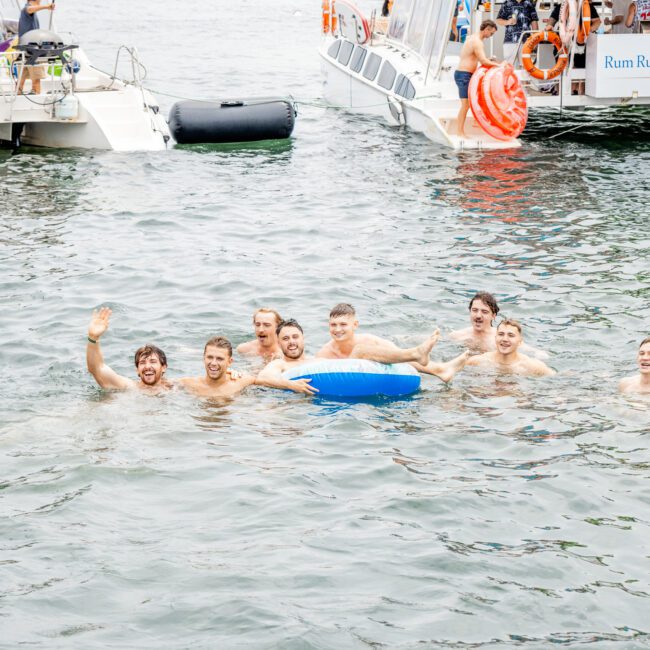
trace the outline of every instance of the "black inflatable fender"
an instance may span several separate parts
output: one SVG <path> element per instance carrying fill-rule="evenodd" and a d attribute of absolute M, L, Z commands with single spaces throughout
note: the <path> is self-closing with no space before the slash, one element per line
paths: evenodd
<path fill-rule="evenodd" d="M 285 99 L 268 99 L 270 100 L 230 101 L 217 103 L 188 100 L 177 102 L 171 108 L 168 122 L 171 133 L 177 143 L 184 144 L 245 142 L 275 139 L 285 139 L 290 136 L 294 128 L 296 113 L 292 103 Z"/>

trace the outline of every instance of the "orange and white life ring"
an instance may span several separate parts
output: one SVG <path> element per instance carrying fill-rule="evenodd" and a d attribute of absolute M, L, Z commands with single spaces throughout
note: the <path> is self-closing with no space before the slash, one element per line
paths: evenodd
<path fill-rule="evenodd" d="M 583 0 L 582 5 L 582 19 L 581 24 L 578 30 L 577 39 L 577 43 L 581 45 L 584 44 L 591 31 L 591 8 L 589 0 Z"/>
<path fill-rule="evenodd" d="M 469 101 L 472 113 L 483 130 L 489 135 L 498 140 L 507 141 L 516 138 L 524 130 L 528 116 L 526 96 L 512 65 L 507 62 L 500 65 L 487 68 L 482 66 L 472 75 L 468 90 Z"/>
<path fill-rule="evenodd" d="M 523 67 L 530 76 L 536 79 L 545 80 L 552 79 L 560 75 L 567 65 L 568 61 L 568 53 L 562 42 L 561 38 L 555 31 L 540 31 L 532 34 L 523 45 L 521 53 L 521 62 Z M 541 42 L 548 42 L 552 44 L 559 53 L 556 63 L 551 69 L 541 69 L 535 66 L 532 61 L 532 54 Z"/>
<path fill-rule="evenodd" d="M 562 43 L 564 44 L 565 48 L 569 48 L 578 27 L 578 21 L 577 0 L 563 0 L 560 11 L 559 26 L 559 32 Z"/>

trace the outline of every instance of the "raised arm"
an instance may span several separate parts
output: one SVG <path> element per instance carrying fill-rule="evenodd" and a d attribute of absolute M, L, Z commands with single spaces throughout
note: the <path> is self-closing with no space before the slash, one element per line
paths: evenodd
<path fill-rule="evenodd" d="M 266 365 L 257 376 L 255 382 L 258 385 L 274 388 L 291 390 L 294 392 L 310 395 L 315 395 L 318 391 L 315 387 L 310 386 L 311 379 L 289 380 L 282 376 L 282 372 L 284 368 L 284 362 L 281 360 L 275 360 Z"/>
<path fill-rule="evenodd" d="M 112 311 L 110 308 L 103 307 L 98 310 L 94 310 L 92 316 L 88 329 L 88 341 L 86 351 L 87 368 L 93 376 L 100 387 L 107 389 L 123 389 L 128 388 L 134 385 L 133 381 L 118 374 L 105 364 L 99 341 L 101 337 L 108 328 Z"/>

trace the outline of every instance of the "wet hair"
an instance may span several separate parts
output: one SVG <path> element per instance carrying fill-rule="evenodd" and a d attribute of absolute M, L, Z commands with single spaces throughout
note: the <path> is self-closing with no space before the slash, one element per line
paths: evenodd
<path fill-rule="evenodd" d="M 503 326 L 509 326 L 513 327 L 517 329 L 520 335 L 522 335 L 522 325 L 517 320 L 508 318 L 504 318 L 497 326 L 497 330 Z"/>
<path fill-rule="evenodd" d="M 639 349 L 644 345 L 648 343 L 650 343 L 650 336 L 649 336 L 645 338 L 640 342 Z"/>
<path fill-rule="evenodd" d="M 479 31 L 483 31 L 485 29 L 489 27 L 494 29 L 496 32 L 497 28 L 498 30 L 497 25 L 494 21 L 488 19 L 486 20 L 485 20 L 480 24 Z"/>
<path fill-rule="evenodd" d="M 147 344 L 137 349 L 134 356 L 135 367 L 137 368 L 139 364 L 140 358 L 151 356 L 153 353 L 157 356 L 162 366 L 167 366 L 167 359 L 165 354 L 163 350 L 154 345 Z"/>
<path fill-rule="evenodd" d="M 299 323 L 294 319 L 288 319 L 280 322 L 276 329 L 276 335 L 280 336 L 279 335 L 282 329 L 286 327 L 293 327 L 297 328 L 300 332 L 304 334 L 303 330 Z"/>
<path fill-rule="evenodd" d="M 354 307 L 348 303 L 340 303 L 333 307 L 329 315 L 329 319 L 344 316 L 355 316 L 356 314 Z"/>
<path fill-rule="evenodd" d="M 280 314 L 276 310 L 269 308 L 265 307 L 261 307 L 256 310 L 253 315 L 253 323 L 256 317 L 260 312 L 271 313 L 275 317 L 276 323 L 276 327 L 283 320 Z"/>
<path fill-rule="evenodd" d="M 480 291 L 475 294 L 471 299 L 469 305 L 469 310 L 471 310 L 474 300 L 480 300 L 488 306 L 491 310 L 495 316 L 499 313 L 499 308 L 496 300 L 492 294 L 488 292 Z"/>
<path fill-rule="evenodd" d="M 228 339 L 222 336 L 214 336 L 207 341 L 204 347 L 204 356 L 208 346 L 211 346 L 227 350 L 231 358 L 233 352 L 232 345 Z"/>

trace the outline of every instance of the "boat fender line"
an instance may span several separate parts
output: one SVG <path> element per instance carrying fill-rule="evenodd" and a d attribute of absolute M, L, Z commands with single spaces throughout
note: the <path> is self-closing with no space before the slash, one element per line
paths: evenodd
<path fill-rule="evenodd" d="M 525 128 L 528 114 L 526 96 L 512 65 L 508 63 L 504 63 L 488 68 L 480 66 L 471 78 L 468 90 L 469 101 L 472 113 L 483 130 L 496 140 L 507 141 L 518 137 Z"/>
<path fill-rule="evenodd" d="M 420 376 L 410 364 L 384 364 L 363 359 L 322 359 L 301 364 L 284 372 L 283 377 L 291 380 L 310 379 L 310 385 L 318 390 L 318 396 L 350 397 L 391 396 L 402 396 L 416 392 L 420 386 Z"/>
<path fill-rule="evenodd" d="M 406 121 L 403 104 L 402 102 L 392 97 L 388 97 L 387 101 L 389 108 L 391 114 L 400 127 L 406 126 Z"/>
<path fill-rule="evenodd" d="M 560 11 L 559 24 L 559 32 L 561 40 L 565 47 L 569 48 L 577 28 L 578 28 L 578 21 L 577 0 L 563 0 Z"/>
<path fill-rule="evenodd" d="M 563 44 L 560 36 L 555 31 L 540 31 L 534 33 L 527 39 L 522 48 L 520 59 L 523 67 L 530 76 L 536 79 L 543 80 L 550 80 L 560 75 L 566 67 L 568 62 L 568 54 Z M 559 54 L 555 65 L 549 69 L 540 69 L 534 65 L 531 57 L 541 42 L 546 42 L 551 43 Z"/>
<path fill-rule="evenodd" d="M 285 139 L 290 136 L 294 128 L 296 112 L 291 102 L 285 99 L 271 99 L 262 102 L 253 100 L 248 101 L 244 100 L 226 101 L 215 103 L 191 100 L 177 102 L 171 108 L 168 122 L 171 133 L 178 144 L 221 143 L 243 142 L 278 139 Z"/>

